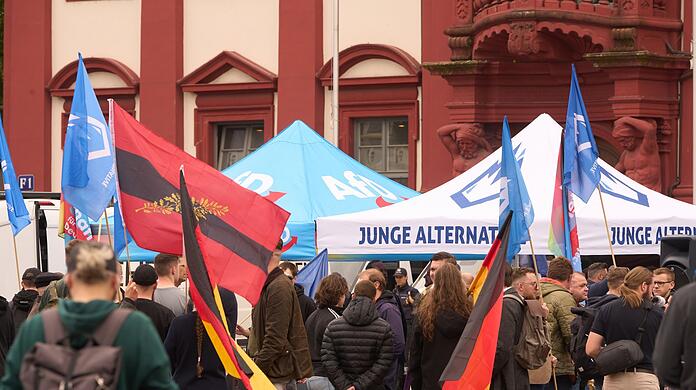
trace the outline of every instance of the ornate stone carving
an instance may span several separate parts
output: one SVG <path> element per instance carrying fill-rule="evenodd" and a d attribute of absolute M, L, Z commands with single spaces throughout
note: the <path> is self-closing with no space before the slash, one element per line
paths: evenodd
<path fill-rule="evenodd" d="M 628 11 L 632 10 L 635 6 L 634 4 L 634 0 L 623 0 L 622 4 L 622 8 L 624 11 Z"/>
<path fill-rule="evenodd" d="M 464 19 L 465 21 L 470 14 L 471 8 L 471 0 L 457 0 L 455 7 L 456 11 L 456 14 L 459 19 Z"/>
<path fill-rule="evenodd" d="M 660 161 L 657 139 L 657 122 L 651 119 L 645 120 L 626 116 L 615 121 L 612 136 L 617 139 L 624 149 L 615 168 L 637 182 L 655 191 L 661 192 L 662 187 Z"/>
<path fill-rule="evenodd" d="M 614 42 L 614 46 L 611 50 L 618 51 L 631 51 L 636 50 L 636 29 L 632 27 L 630 28 L 612 28 L 612 37 Z"/>
<path fill-rule="evenodd" d="M 453 176 L 456 176 L 464 172 L 482 160 L 491 153 L 492 149 L 486 138 L 482 124 L 478 123 L 465 123 L 463 124 L 456 124 L 446 125 L 438 129 L 437 133 L 443 144 L 449 151 L 453 160 Z"/>
<path fill-rule="evenodd" d="M 452 61 L 464 60 L 468 60 L 472 58 L 473 40 L 472 36 L 450 36 L 448 39 L 448 44 L 452 52 L 451 57 Z"/>
<path fill-rule="evenodd" d="M 541 48 L 539 36 L 534 22 L 521 22 L 511 24 L 511 31 L 509 35 L 507 44 L 509 53 L 516 56 L 526 56 L 539 53 Z"/>
<path fill-rule="evenodd" d="M 653 4 L 653 8 L 664 11 L 665 9 L 666 11 L 667 4 L 667 0 L 654 0 Z"/>

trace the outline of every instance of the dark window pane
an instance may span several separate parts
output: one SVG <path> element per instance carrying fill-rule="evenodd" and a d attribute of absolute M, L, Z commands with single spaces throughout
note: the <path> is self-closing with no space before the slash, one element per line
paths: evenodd
<path fill-rule="evenodd" d="M 402 147 L 388 147 L 388 163 L 387 170 L 388 172 L 397 171 L 408 172 L 408 149 L 407 145 Z"/>
<path fill-rule="evenodd" d="M 376 121 L 373 120 L 369 121 L 363 121 L 359 123 L 359 146 L 373 146 L 382 145 L 384 141 L 383 138 L 382 125 L 381 121 Z"/>
<path fill-rule="evenodd" d="M 389 132 L 388 145 L 408 145 L 408 129 L 406 120 L 396 120 L 391 122 L 389 128 Z"/>
<path fill-rule="evenodd" d="M 361 148 L 359 151 L 359 156 L 358 160 L 363 164 L 374 170 L 379 171 L 385 171 L 384 153 L 384 149 L 371 147 L 372 148 Z"/>
<path fill-rule="evenodd" d="M 263 128 L 261 127 L 255 127 L 251 129 L 251 136 L 250 149 L 256 149 L 261 146 L 264 142 L 264 137 Z"/>
<path fill-rule="evenodd" d="M 229 149 L 238 150 L 244 150 L 245 141 L 246 129 L 240 128 L 226 128 L 225 142 L 224 149 L 231 150 Z"/>

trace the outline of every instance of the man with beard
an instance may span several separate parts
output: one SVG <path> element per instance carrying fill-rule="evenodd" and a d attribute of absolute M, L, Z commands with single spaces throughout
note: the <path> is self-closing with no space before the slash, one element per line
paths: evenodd
<path fill-rule="evenodd" d="M 389 370 L 384 379 L 384 383 L 387 390 L 393 390 L 397 389 L 403 368 L 405 358 L 404 354 L 405 350 L 405 322 L 399 305 L 398 298 L 390 291 L 386 289 L 386 281 L 382 272 L 376 269 L 370 269 L 362 272 L 359 276 L 359 281 L 369 281 L 374 285 L 377 291 L 375 304 L 377 312 L 380 317 L 388 322 L 394 335 L 393 359 Z"/>
<path fill-rule="evenodd" d="M 479 123 L 468 123 L 464 124 L 456 124 L 446 125 L 438 129 L 437 133 L 441 141 L 449 151 L 453 160 L 453 176 L 456 176 L 466 171 L 489 155 L 492 149 L 484 136 L 483 126 Z"/>
<path fill-rule="evenodd" d="M 653 273 L 645 267 L 639 266 L 628 272 L 625 277 L 624 282 L 619 288 L 621 297 L 605 305 L 600 309 L 595 318 L 586 346 L 586 353 L 595 359 L 600 353 L 603 347 L 620 340 L 640 340 L 639 345 L 644 357 L 641 362 L 620 372 L 609 374 L 604 377 L 603 389 L 610 390 L 617 389 L 648 390 L 658 390 L 660 386 L 654 371 L 652 360 L 653 351 L 658 331 L 663 315 L 663 311 L 650 303 L 653 289 Z M 644 329 L 639 339 L 639 329 Z"/>

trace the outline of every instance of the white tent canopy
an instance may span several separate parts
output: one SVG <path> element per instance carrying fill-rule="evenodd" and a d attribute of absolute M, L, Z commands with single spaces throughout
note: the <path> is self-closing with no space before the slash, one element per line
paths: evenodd
<path fill-rule="evenodd" d="M 321 218 L 317 219 L 317 244 L 319 249 L 327 248 L 332 258 L 356 259 L 361 258 L 428 258 L 433 252 L 446 251 L 461 256 L 486 254 L 497 232 L 500 185 L 499 181 L 501 150 L 499 149 L 474 167 L 446 183 L 420 196 L 380 209 Z M 635 182 L 600 160 L 601 184 L 615 254 L 659 254 L 661 236 L 696 234 L 696 206 L 682 202 L 653 191 Z M 536 254 L 550 254 L 548 243 L 553 190 L 562 127 L 546 114 L 542 114 L 513 138 L 513 145 L 535 212 L 531 233 Z M 609 250 L 598 191 L 595 191 L 588 204 L 574 196 L 581 255 L 607 255 Z M 523 245 L 521 254 L 531 254 L 529 245 Z"/>

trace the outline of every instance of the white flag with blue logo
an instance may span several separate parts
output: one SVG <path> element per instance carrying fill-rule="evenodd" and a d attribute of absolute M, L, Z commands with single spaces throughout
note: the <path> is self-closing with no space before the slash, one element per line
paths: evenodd
<path fill-rule="evenodd" d="M 8 216 L 11 225 L 12 231 L 15 236 L 23 229 L 30 224 L 30 217 L 19 188 L 17 179 L 11 158 L 4 130 L 0 120 L 0 164 L 1 164 Z"/>
<path fill-rule="evenodd" d="M 530 240 L 529 229 L 534 219 L 534 212 L 531 201 L 512 146 L 510 131 L 507 117 L 504 117 L 502 135 L 501 178 L 500 177 L 499 229 L 502 227 L 509 213 L 513 212 L 510 229 L 510 235 L 508 243 L 507 260 L 510 261 L 520 250 L 520 246 Z"/>
<path fill-rule="evenodd" d="M 78 71 L 72 104 L 65 141 L 62 171 L 62 191 L 65 198 L 72 206 L 80 210 L 94 220 L 98 220 L 111 200 L 115 193 L 115 170 L 111 134 L 88 77 L 81 55 L 79 55 Z"/>
<path fill-rule="evenodd" d="M 582 97 L 575 70 L 574 64 L 572 70 L 572 77 L 563 140 L 563 185 L 587 203 L 600 181 L 600 170 L 597 162 L 598 156 L 598 151 L 591 128 L 590 123 Z"/>

